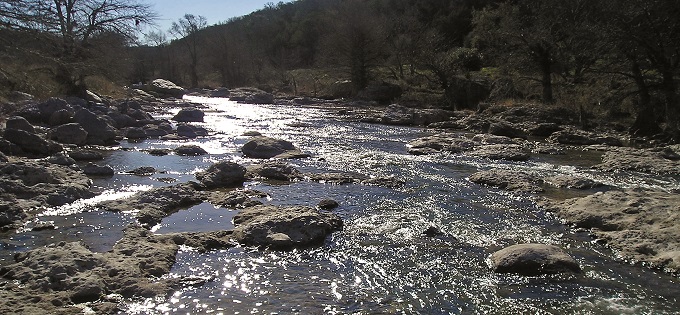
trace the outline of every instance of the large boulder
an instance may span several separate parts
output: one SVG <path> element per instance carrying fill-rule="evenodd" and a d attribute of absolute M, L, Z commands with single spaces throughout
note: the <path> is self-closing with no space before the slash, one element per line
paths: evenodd
<path fill-rule="evenodd" d="M 376 121 L 383 124 L 394 125 L 401 125 L 414 126 L 427 125 L 448 120 L 453 114 L 453 112 L 439 109 L 422 109 L 410 108 L 394 104 L 387 107 L 381 115 Z"/>
<path fill-rule="evenodd" d="M 503 249 L 492 254 L 490 258 L 494 271 L 500 273 L 513 273 L 530 276 L 546 274 L 551 274 L 567 272 L 572 272 L 577 273 L 581 271 L 579 264 L 563 250 L 556 246 L 540 244 L 518 244 Z"/>
<path fill-rule="evenodd" d="M 281 158 L 300 158 L 309 157 L 308 154 L 303 153 L 290 142 L 285 140 L 272 138 L 263 136 L 252 137 L 247 143 L 245 143 L 241 149 L 245 157 L 258 159 Z"/>
<path fill-rule="evenodd" d="M 240 243 L 250 246 L 266 246 L 283 249 L 321 244 L 329 234 L 342 228 L 343 222 L 337 215 L 320 211 L 312 207 L 294 206 L 283 207 L 271 206 L 255 206 L 240 211 L 233 219 L 235 226 L 233 237 Z"/>
<path fill-rule="evenodd" d="M 37 107 L 40 113 L 40 118 L 43 123 L 49 123 L 52 116 L 55 112 L 62 110 L 68 112 L 73 112 L 73 107 L 66 101 L 62 99 L 56 98 L 51 98 L 44 102 L 38 104 Z"/>
<path fill-rule="evenodd" d="M 199 126 L 195 126 L 187 124 L 179 124 L 177 127 L 176 132 L 178 136 L 182 137 L 191 138 L 195 138 L 201 136 L 206 136 L 209 134 L 208 130 L 204 128 Z"/>
<path fill-rule="evenodd" d="M 504 122 L 495 122 L 490 124 L 488 132 L 493 135 L 510 137 L 511 138 L 519 138 L 526 139 L 527 137 L 526 133 L 521 129 L 515 126 L 510 123 Z"/>
<path fill-rule="evenodd" d="M 147 135 L 145 129 L 140 127 L 131 127 L 133 128 L 128 128 L 126 132 L 126 138 L 133 140 L 138 139 L 143 139 L 147 137 Z"/>
<path fill-rule="evenodd" d="M 86 144 L 87 140 L 88 132 L 83 129 L 81 125 L 76 123 L 71 123 L 65 124 L 52 129 L 48 133 L 48 137 L 51 139 L 61 143 L 81 145 Z"/>
<path fill-rule="evenodd" d="M 204 150 L 204 149 L 197 145 L 184 145 L 174 149 L 175 154 L 182 156 L 197 156 L 204 155 L 208 154 L 208 152 Z"/>
<path fill-rule="evenodd" d="M 274 101 L 274 96 L 270 93 L 261 90 L 256 88 L 241 88 L 235 89 L 230 91 L 229 99 L 240 103 L 261 104 L 272 104 Z"/>
<path fill-rule="evenodd" d="M 114 143 L 117 135 L 116 129 L 111 125 L 107 119 L 103 118 L 103 116 L 99 116 L 86 109 L 79 109 L 74 116 L 74 122 L 78 123 L 88 133 L 87 138 L 87 144 L 104 145 Z"/>
<path fill-rule="evenodd" d="M 34 133 L 36 132 L 34 126 L 23 117 L 19 116 L 12 116 L 14 117 L 9 117 L 6 122 L 6 129 L 11 129 L 22 130 L 26 131 L 30 133 Z"/>
<path fill-rule="evenodd" d="M 143 86 L 143 90 L 159 95 L 163 97 L 167 97 L 182 98 L 187 91 L 183 88 L 168 80 L 162 79 L 155 79 L 149 84 Z"/>
<path fill-rule="evenodd" d="M 204 116 L 205 116 L 204 112 L 198 109 L 194 108 L 184 108 L 179 111 L 172 119 L 172 120 L 180 122 L 204 122 Z"/>
<path fill-rule="evenodd" d="M 664 175 L 680 175 L 680 157 L 676 152 L 669 148 L 640 149 L 630 148 L 617 148 L 605 153 L 602 159 L 602 163 L 595 166 L 595 168 L 606 171 L 634 171 Z"/>
<path fill-rule="evenodd" d="M 196 178 L 204 185 L 209 188 L 224 187 L 237 187 L 242 186 L 245 181 L 246 168 L 236 163 L 228 161 L 222 161 L 212 165 L 204 172 L 196 173 Z"/>
<path fill-rule="evenodd" d="M 62 146 L 52 141 L 48 141 L 44 139 L 36 134 L 27 132 L 27 131 L 15 129 L 5 129 L 4 138 L 20 147 L 22 151 L 42 156 L 47 156 L 62 151 Z"/>
<path fill-rule="evenodd" d="M 104 177 L 112 176 L 116 173 L 115 172 L 112 167 L 111 167 L 107 165 L 97 165 L 91 162 L 82 168 L 83 172 L 87 175 L 94 176 L 106 176 Z"/>

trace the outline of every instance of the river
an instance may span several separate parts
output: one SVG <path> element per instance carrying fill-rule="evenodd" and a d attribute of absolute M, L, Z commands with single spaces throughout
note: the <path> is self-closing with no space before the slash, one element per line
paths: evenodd
<path fill-rule="evenodd" d="M 224 99 L 189 97 L 190 101 L 207 104 L 204 127 L 214 131 L 211 136 L 187 142 L 152 140 L 125 143 L 107 153 L 105 162 L 118 171 L 114 177 L 94 180 L 99 197 L 44 212 L 41 220 L 54 221 L 58 228 L 50 239 L 41 238 L 37 232 L 19 232 L 8 237 L 0 259 L 7 260 L 12 253 L 63 240 L 81 240 L 96 251 L 107 251 L 122 235 L 122 228 L 134 220 L 132 213 L 108 213 L 96 209 L 97 201 L 121 198 L 142 190 L 192 180 L 193 174 L 220 160 L 228 159 L 245 165 L 257 162 L 243 158 L 238 149 L 247 141 L 244 131 L 258 131 L 267 136 L 289 140 L 304 151 L 312 154 L 312 158 L 288 161 L 302 172 L 354 172 L 371 176 L 394 176 L 407 184 L 397 189 L 350 184 L 340 185 L 303 181 L 286 184 L 271 182 L 247 182 L 245 187 L 267 193 L 266 204 L 315 206 L 324 197 L 337 200 L 341 206 L 334 211 L 346 222 L 342 231 L 333 234 L 322 247 L 288 251 L 274 251 L 243 247 L 205 253 L 182 247 L 169 277 L 191 276 L 206 280 L 203 285 L 181 289 L 167 297 L 126 302 L 123 308 L 125 314 L 672 314 L 680 312 L 680 280 L 672 275 L 635 266 L 616 258 L 616 253 L 591 238 L 586 231 L 571 230 L 550 213 L 539 210 L 532 198 L 474 184 L 467 179 L 476 170 L 493 168 L 520 169 L 544 176 L 576 173 L 616 187 L 645 186 L 667 188 L 680 186 L 678 179 L 626 174 L 607 174 L 590 169 L 600 158 L 600 153 L 573 151 L 564 156 L 534 156 L 527 162 L 500 162 L 454 154 L 408 155 L 406 142 L 433 132 L 424 129 L 350 122 L 334 119 L 338 110 L 323 108 L 240 104 Z M 493 273 L 487 261 L 490 253 L 516 243 L 545 243 L 565 248 L 582 266 L 583 274 L 530 277 Z M 231 218 L 238 210 L 218 208 L 206 203 L 171 215 L 153 229 L 157 233 L 208 231 L 232 228 Z M 152 148 L 174 148 L 182 144 L 198 144 L 211 154 L 197 157 L 151 156 L 143 151 Z M 161 172 L 144 178 L 123 173 L 139 166 L 153 166 Z M 582 197 L 585 193 L 548 189 L 548 198 Z M 444 234 L 430 238 L 422 233 L 433 225 Z"/>

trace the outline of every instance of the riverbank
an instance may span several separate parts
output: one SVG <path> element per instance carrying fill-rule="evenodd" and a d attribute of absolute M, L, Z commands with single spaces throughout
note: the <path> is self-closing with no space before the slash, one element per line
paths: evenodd
<path fill-rule="evenodd" d="M 309 99 L 271 98 L 272 106 L 285 106 L 295 112 L 316 109 L 323 111 L 329 121 L 365 122 L 412 126 L 428 125 L 429 129 L 404 129 L 404 133 L 427 133 L 422 139 L 408 134 L 409 141 L 390 139 L 400 145 L 399 154 L 435 159 L 445 164 L 460 160 L 475 166 L 468 176 L 475 190 L 493 186 L 512 190 L 512 198 L 525 198 L 531 204 L 545 196 L 554 200 L 538 208 L 554 211 L 568 222 L 579 223 L 570 218 L 584 215 L 576 211 L 559 210 L 570 208 L 576 203 L 583 209 L 594 209 L 584 201 L 631 187 L 637 181 L 617 182 L 597 181 L 601 174 L 638 172 L 655 173 L 670 185 L 653 185 L 653 176 L 641 176 L 650 193 L 616 195 L 618 201 L 640 205 L 626 214 L 645 216 L 646 208 L 658 209 L 657 200 L 666 205 L 670 199 L 660 197 L 678 188 L 677 181 L 670 172 L 677 164 L 673 147 L 641 149 L 619 148 L 629 140 L 615 132 L 604 133 L 578 130 L 569 116 L 528 107 L 490 109 L 482 113 L 410 109 L 396 106 L 378 107 L 361 104 Z M 3 166 L 3 196 L 9 217 L 6 229 L 29 229 L 49 231 L 55 227 L 39 219 L 44 203 L 53 206 L 66 205 L 95 193 L 88 179 L 106 181 L 107 176 L 118 176 L 119 170 L 105 170 L 104 155 L 121 150 L 120 143 L 137 143 L 142 140 L 172 142 L 175 149 L 148 148 L 138 154 L 181 157 L 178 148 L 200 140 L 220 136 L 199 120 L 212 114 L 208 106 L 191 102 L 158 100 L 146 96 L 142 99 L 80 105 L 55 101 L 28 105 L 35 109 L 25 110 L 22 117 L 8 120 L 11 132 L 36 136 L 31 143 L 4 137 L 5 147 L 11 149 Z M 102 254 L 89 251 L 70 242 L 29 252 L 4 268 L 6 293 L 25 290 L 15 286 L 8 280 L 19 280 L 35 291 L 7 299 L 6 310 L 15 310 L 22 301 L 32 301 L 44 309 L 79 311 L 83 301 L 96 310 L 114 310 L 121 298 L 163 295 L 178 288 L 175 282 L 160 281 L 156 289 L 141 288 L 137 291 L 115 283 L 133 281 L 102 274 L 102 270 L 109 269 L 108 260 L 146 266 L 128 275 L 142 282 L 168 275 L 181 246 L 190 246 L 202 251 L 225 249 L 241 244 L 288 248 L 298 243 L 308 245 L 299 235 L 314 235 L 309 244 L 324 244 L 328 234 L 339 229 L 342 224 L 321 210 L 315 232 L 291 233 L 291 225 L 309 227 L 296 221 L 247 215 L 247 219 L 232 221 L 247 224 L 239 228 L 213 233 L 181 233 L 174 236 L 161 236 L 146 232 L 125 233 L 122 239 L 135 243 L 143 238 L 163 252 L 162 266 L 143 260 L 149 258 L 130 250 L 112 250 Z M 302 144 L 265 139 L 256 146 L 269 145 L 266 157 L 295 152 L 290 157 L 313 156 L 309 161 L 262 165 L 256 160 L 240 160 L 245 163 L 227 164 L 214 168 L 215 174 L 196 176 L 190 170 L 179 182 L 148 190 L 123 200 L 104 201 L 100 206 L 114 212 L 134 211 L 134 219 L 146 226 L 130 228 L 135 231 L 146 231 L 166 218 L 203 202 L 259 211 L 268 208 L 253 207 L 272 197 L 250 190 L 244 182 L 274 180 L 282 192 L 298 184 L 313 183 L 369 187 L 378 187 L 375 195 L 397 192 L 407 197 L 419 194 L 402 166 L 396 178 L 362 169 L 366 163 L 382 167 L 381 156 L 364 155 L 352 163 L 341 166 L 344 171 L 322 168 L 324 161 L 343 152 L 306 151 L 312 142 Z M 604 236 L 597 231 L 613 232 L 612 228 L 639 229 L 674 228 L 674 216 L 667 219 L 633 225 L 604 222 L 600 225 L 577 225 L 581 228 L 592 228 L 593 234 L 611 244 L 624 258 L 650 263 L 651 267 L 677 271 L 673 243 L 664 247 L 653 245 L 672 242 L 674 237 L 660 239 L 657 234 L 641 235 L 636 238 Z M 528 169 L 523 163 L 558 160 L 566 152 L 564 165 L 579 165 L 585 161 L 568 161 L 578 152 L 604 152 L 604 157 L 591 172 L 577 172 L 570 178 L 559 176 L 549 178 Z M 66 272 L 63 286 L 45 285 L 40 279 L 58 274 L 59 269 L 76 263 L 68 259 L 81 256 L 94 263 Z M 319 122 L 287 118 L 275 124 L 294 134 L 309 134 Z M 429 223 L 415 228 L 435 237 L 451 237 L 452 226 Z M 219 140 L 221 145 L 233 146 L 241 154 L 251 135 Z M 41 255 L 56 255 L 67 259 L 57 265 L 40 268 L 32 262 L 40 260 Z M 102 282 L 89 283 L 94 295 L 81 297 L 75 289 L 81 285 L 78 279 L 108 279 Z M 71 119 L 84 109 L 96 115 L 81 113 L 87 120 L 56 125 L 59 116 L 73 112 Z M 305 218 L 314 213 L 318 201 L 307 200 L 303 206 L 313 206 L 289 211 Z M 74 135 L 57 137 L 54 130 L 69 124 L 77 124 Z M 202 149 L 199 141 L 186 159 L 198 154 L 210 157 L 211 145 Z M 618 221 L 617 201 L 602 211 Z M 105 132 L 92 138 L 85 125 L 93 122 L 100 123 L 95 132 Z M 497 247 L 482 243 L 471 251 L 486 253 Z M 100 159 L 96 167 L 86 173 L 87 159 Z M 259 133 L 271 134 L 274 130 L 261 122 Z M 202 281 L 192 283 L 190 276 L 178 286 L 201 285 Z M 359 140 L 348 139 L 348 150 L 361 145 Z M 271 100 L 258 91 L 250 90 L 261 101 Z M 572 201 L 563 201 L 565 195 L 584 195 Z M 537 134 L 554 130 L 546 140 Z M 491 180 L 484 180 L 483 172 L 492 172 Z M 476 243 L 458 235 L 461 243 Z M 243 102 L 252 102 L 256 97 L 244 96 Z M 244 232 L 260 236 L 257 242 Z M 289 163 L 306 166 L 300 171 Z M 530 189 L 513 189 L 531 183 Z M 512 242 L 499 241 L 500 245 L 513 245 Z M 179 116 L 180 108 L 188 110 Z M 283 195 L 294 194 L 292 189 Z"/>

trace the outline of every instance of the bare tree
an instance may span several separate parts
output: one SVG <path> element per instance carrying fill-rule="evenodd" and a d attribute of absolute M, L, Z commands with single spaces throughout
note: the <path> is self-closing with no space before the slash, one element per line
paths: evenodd
<path fill-rule="evenodd" d="M 184 17 L 173 23 L 169 31 L 172 34 L 178 37 L 183 42 L 189 53 L 190 59 L 190 66 L 191 86 L 195 88 L 198 84 L 198 75 L 197 71 L 198 63 L 198 49 L 200 41 L 199 31 L 203 29 L 207 26 L 207 19 L 203 16 L 196 16 L 192 14 L 185 14 Z"/>

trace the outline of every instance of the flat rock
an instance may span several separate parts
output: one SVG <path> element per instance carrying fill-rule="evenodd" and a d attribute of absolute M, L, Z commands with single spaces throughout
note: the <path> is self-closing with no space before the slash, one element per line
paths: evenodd
<path fill-rule="evenodd" d="M 467 154 L 475 157 L 486 158 L 494 160 L 521 161 L 526 161 L 530 159 L 530 155 L 524 147 L 519 145 L 507 144 L 497 144 L 493 145 L 478 146 L 474 151 Z"/>
<path fill-rule="evenodd" d="M 561 248 L 552 245 L 536 244 L 518 244 L 503 249 L 492 254 L 490 258 L 493 270 L 499 273 L 513 273 L 530 276 L 568 272 L 573 272 L 577 273 L 581 270 L 579 264 Z"/>
<path fill-rule="evenodd" d="M 476 143 L 462 136 L 453 134 L 439 134 L 420 138 L 410 142 L 407 145 L 409 153 L 415 155 L 422 155 L 440 152 L 446 152 L 457 153 L 469 151 L 475 148 Z"/>
<path fill-rule="evenodd" d="M 535 193 L 545 191 L 540 186 L 540 180 L 526 173 L 515 171 L 501 170 L 495 169 L 493 170 L 482 171 L 472 174 L 469 178 L 469 180 L 475 183 L 487 185 L 510 191 L 514 191 L 524 193 Z"/>
<path fill-rule="evenodd" d="M 210 203 L 226 208 L 233 209 L 240 209 L 260 205 L 263 203 L 258 200 L 254 200 L 253 198 L 264 198 L 268 195 L 258 191 L 252 190 L 237 189 L 228 192 L 216 191 L 209 195 L 209 199 Z"/>
<path fill-rule="evenodd" d="M 36 131 L 34 126 L 23 117 L 19 116 L 13 116 L 6 119 L 6 129 L 10 129 L 23 130 L 30 133 L 35 133 Z"/>
<path fill-rule="evenodd" d="M 233 219 L 236 226 L 232 237 L 240 243 L 250 246 L 267 246 L 279 249 L 286 249 L 298 247 L 303 247 L 321 244 L 329 234 L 342 228 L 343 222 L 338 216 L 334 214 L 321 212 L 315 208 L 299 206 L 278 207 L 274 206 L 257 206 L 241 210 Z"/>
<path fill-rule="evenodd" d="M 284 162 L 278 161 L 266 161 L 266 162 L 248 166 L 248 177 L 254 178 L 258 177 L 267 179 L 285 181 L 290 181 L 302 178 L 302 174 L 295 168 L 291 165 Z"/>
<path fill-rule="evenodd" d="M 597 237 L 605 241 L 625 258 L 639 262 L 644 262 L 653 267 L 663 268 L 675 272 L 680 271 L 680 214 L 677 210 L 680 206 L 680 195 L 661 191 L 637 190 L 614 190 L 606 192 L 599 192 L 583 198 L 576 198 L 558 202 L 549 202 L 544 205 L 548 210 L 554 211 L 564 220 L 577 227 L 592 229 L 592 233 Z"/>
<path fill-rule="evenodd" d="M 567 129 L 555 132 L 549 136 L 548 141 L 561 144 L 580 145 L 593 145 L 600 144 L 612 146 L 622 146 L 623 144 L 621 140 L 617 138 L 598 134 L 591 132 L 573 129 Z"/>
<path fill-rule="evenodd" d="M 555 176 L 545 179 L 545 182 L 551 184 L 560 188 L 565 188 L 583 190 L 596 188 L 604 186 L 604 184 L 599 182 L 594 181 L 590 179 L 573 176 L 563 175 Z"/>
<path fill-rule="evenodd" d="M 604 154 L 602 163 L 595 166 L 595 168 L 606 171 L 635 171 L 663 175 L 680 175 L 680 161 L 677 153 L 669 148 L 646 149 L 624 148 L 617 148 L 617 149 L 609 151 Z"/>
<path fill-rule="evenodd" d="M 68 155 L 72 158 L 77 161 L 96 161 L 103 160 L 104 158 L 103 154 L 99 152 L 91 150 L 77 150 L 75 151 L 69 152 Z"/>
<path fill-rule="evenodd" d="M 113 176 L 115 173 L 112 167 L 111 167 L 107 165 L 97 165 L 93 163 L 89 162 L 86 166 L 82 167 L 83 172 L 87 175 L 94 176 Z"/>

